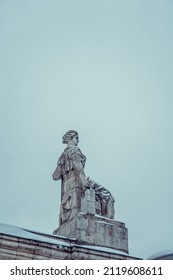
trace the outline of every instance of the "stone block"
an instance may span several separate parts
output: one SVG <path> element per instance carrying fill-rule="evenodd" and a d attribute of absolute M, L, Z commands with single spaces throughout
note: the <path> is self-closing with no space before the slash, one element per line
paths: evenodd
<path fill-rule="evenodd" d="M 16 255 L 13 255 L 9 253 L 6 253 L 0 252 L 0 260 L 16 260 Z"/>
<path fill-rule="evenodd" d="M 34 253 L 34 256 L 36 254 L 37 255 L 41 255 L 46 257 L 50 257 L 52 249 L 50 248 L 51 249 L 47 248 L 46 249 L 46 245 L 45 247 L 40 246 L 36 246 Z"/>
<path fill-rule="evenodd" d="M 11 249 L 11 250 L 8 248 L 1 248 L 1 255 L 7 255 L 7 254 L 13 258 L 14 259 L 15 259 L 17 252 L 16 250 Z"/>
<path fill-rule="evenodd" d="M 77 221 L 76 226 L 77 229 L 86 230 L 87 230 L 88 226 L 88 219 L 84 216 L 79 217 L 81 216 L 79 216 L 77 220 L 75 221 Z"/>
<path fill-rule="evenodd" d="M 7 239 L 2 239 L 1 242 L 1 246 L 5 248 L 9 248 L 10 250 L 10 248 L 17 249 L 18 247 L 18 241 L 17 237 L 16 240 L 11 239 L 7 238 L 9 239 L 5 238 Z"/>
<path fill-rule="evenodd" d="M 102 246 L 119 250 L 124 252 L 128 252 L 128 241 L 127 230 L 124 223 L 119 222 L 103 217 L 96 215 L 92 215 L 94 214 L 80 212 L 79 214 L 72 219 L 61 226 L 55 231 L 57 235 L 58 234 L 66 236 L 70 238 L 76 238 L 78 244 L 86 244 L 93 245 Z M 68 235 L 67 233 L 68 230 Z"/>
<path fill-rule="evenodd" d="M 95 193 L 93 189 L 86 189 L 84 198 L 81 199 L 81 212 L 85 213 L 85 214 L 89 213 L 94 215 L 96 214 L 95 205 Z"/>
<path fill-rule="evenodd" d="M 33 259 L 33 255 L 35 254 L 29 253 L 24 252 L 18 251 L 17 250 L 16 259 Z"/>
<path fill-rule="evenodd" d="M 18 244 L 19 244 L 18 250 L 22 252 L 30 253 L 34 253 L 36 245 L 33 245 L 31 241 L 30 244 L 28 241 L 27 245 L 25 242 L 20 241 Z"/>
<path fill-rule="evenodd" d="M 33 260 L 48 260 L 51 258 L 47 257 L 48 256 L 34 254 L 33 256 Z"/>
<path fill-rule="evenodd" d="M 101 246 L 105 246 L 105 237 L 103 233 L 98 233 L 97 236 L 95 243 L 96 241 L 96 245 L 104 244 Z"/>
<path fill-rule="evenodd" d="M 50 256 L 50 259 L 53 259 L 51 260 L 56 259 L 63 260 L 67 259 L 71 259 L 71 254 L 70 250 L 52 250 L 52 252 Z"/>

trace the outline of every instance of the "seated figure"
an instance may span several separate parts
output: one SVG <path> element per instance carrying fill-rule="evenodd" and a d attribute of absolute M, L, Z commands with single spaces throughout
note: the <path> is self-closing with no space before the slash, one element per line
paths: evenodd
<path fill-rule="evenodd" d="M 73 130 L 67 131 L 62 138 L 63 140 L 62 142 L 67 145 L 57 162 L 57 166 L 53 174 L 53 179 L 57 180 L 61 179 L 61 198 L 60 221 L 60 225 L 61 225 L 72 217 L 81 210 L 81 198 L 84 197 L 86 189 L 91 188 L 95 190 L 95 196 L 96 214 L 112 219 L 114 218 L 114 199 L 109 191 L 105 188 L 89 178 L 85 174 L 84 170 L 86 158 L 82 153 L 78 145 L 79 139 L 77 131 Z"/>

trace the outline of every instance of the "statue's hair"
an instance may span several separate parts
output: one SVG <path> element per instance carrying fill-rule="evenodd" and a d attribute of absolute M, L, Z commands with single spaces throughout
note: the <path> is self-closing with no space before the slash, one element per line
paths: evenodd
<path fill-rule="evenodd" d="M 74 130 L 70 130 L 68 131 L 64 134 L 62 138 L 62 142 L 63 144 L 67 144 L 71 139 L 73 139 L 74 136 L 78 136 L 78 132 Z"/>

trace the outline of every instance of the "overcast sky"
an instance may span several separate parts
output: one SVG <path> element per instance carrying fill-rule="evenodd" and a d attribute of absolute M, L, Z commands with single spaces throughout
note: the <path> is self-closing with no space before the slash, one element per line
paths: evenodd
<path fill-rule="evenodd" d="M 65 147 L 62 143 L 62 136 L 69 128 L 79 131 L 81 151 L 87 156 L 86 174 L 110 190 L 115 198 L 116 220 L 124 222 L 129 231 L 129 248 L 130 254 L 138 257 L 145 258 L 156 252 L 173 248 L 173 188 L 173 43 L 173 0 L 81 0 L 35 0 L 25 1 L 0 0 L 0 136 L 0 183 L 1 187 L 0 200 L 0 222 L 48 233 L 52 233 L 57 228 L 60 203 L 60 181 L 56 182 L 51 179 L 58 158 Z"/>

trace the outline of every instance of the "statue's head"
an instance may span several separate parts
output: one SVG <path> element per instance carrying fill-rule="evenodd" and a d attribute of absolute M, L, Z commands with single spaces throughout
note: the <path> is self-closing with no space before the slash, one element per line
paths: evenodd
<path fill-rule="evenodd" d="M 79 141 L 79 139 L 78 132 L 74 130 L 70 130 L 68 131 L 63 135 L 62 139 L 62 143 L 64 144 L 68 144 L 70 140 L 71 141 L 72 141 L 74 137 L 75 138 L 77 139 L 77 144 Z"/>

